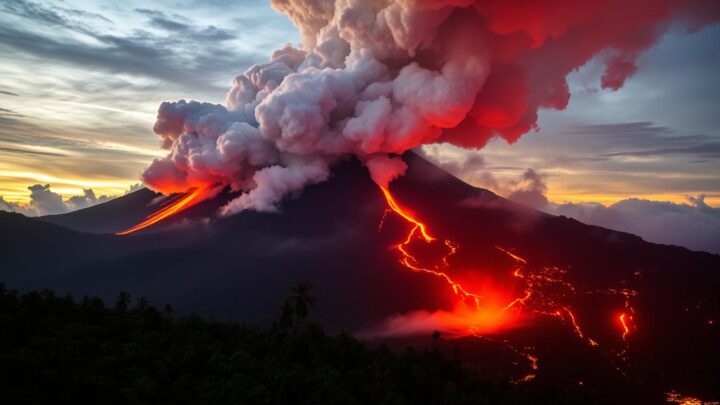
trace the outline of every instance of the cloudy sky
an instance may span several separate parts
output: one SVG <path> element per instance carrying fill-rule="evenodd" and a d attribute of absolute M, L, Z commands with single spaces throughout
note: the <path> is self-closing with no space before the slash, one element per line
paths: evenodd
<path fill-rule="evenodd" d="M 138 181 L 138 174 L 153 157 L 163 155 L 152 129 L 159 103 L 182 98 L 221 103 L 233 77 L 254 63 L 265 61 L 272 50 L 289 42 L 298 43 L 299 36 L 286 17 L 273 11 L 266 2 L 249 0 L 236 2 L 232 8 L 210 1 L 154 1 L 149 9 L 144 1 L 72 1 L 34 2 L 6 0 L 0 2 L 0 124 L 0 195 L 7 201 L 28 201 L 30 194 L 28 186 L 37 183 L 50 184 L 53 191 L 65 196 L 82 194 L 84 188 L 92 188 L 96 194 L 118 195 Z"/>
<path fill-rule="evenodd" d="M 159 103 L 166 100 L 191 99 L 221 103 L 233 77 L 255 63 L 266 61 L 272 51 L 287 43 L 298 44 L 301 37 L 284 15 L 274 12 L 265 0 L 241 0 L 228 7 L 224 1 L 161 1 L 63 0 L 38 2 L 5 0 L 0 3 L 0 159 L 0 202 L 25 204 L 48 189 L 28 186 L 49 184 L 54 197 L 88 196 L 86 189 L 93 189 L 93 197 L 120 195 L 138 181 L 138 174 L 153 159 L 164 154 L 152 129 Z M 512 146 L 498 139 L 478 153 L 444 145 L 425 147 L 425 153 L 469 182 L 507 195 L 527 187 L 541 195 L 540 208 L 565 207 L 569 204 L 598 203 L 608 206 L 630 198 L 672 202 L 674 206 L 693 207 L 718 216 L 713 207 L 720 207 L 720 31 L 717 24 L 694 33 L 671 32 L 640 59 L 640 71 L 618 91 L 599 90 L 600 64 L 593 61 L 570 77 L 572 97 L 568 110 L 541 112 L 539 131 L 525 136 Z M 528 168 L 537 180 L 528 180 Z"/>
<path fill-rule="evenodd" d="M 563 111 L 544 111 L 540 118 L 540 132 L 523 136 L 514 146 L 498 140 L 482 151 L 486 168 L 499 178 L 515 178 L 528 167 L 545 173 L 550 199 L 556 201 L 594 201 L 608 204 L 632 197 L 681 202 L 689 195 L 706 194 L 706 203 L 720 207 L 720 74 L 720 29 L 717 25 L 692 34 L 674 32 L 665 36 L 658 45 L 641 58 L 639 73 L 633 77 L 618 91 L 599 91 L 600 68 L 593 62 L 569 78 L 573 94 L 568 109 Z M 455 158 L 464 151 L 444 148 L 445 155 Z"/>

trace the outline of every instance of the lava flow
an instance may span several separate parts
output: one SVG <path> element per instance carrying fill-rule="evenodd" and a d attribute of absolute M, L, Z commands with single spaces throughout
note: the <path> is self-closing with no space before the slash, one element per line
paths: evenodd
<path fill-rule="evenodd" d="M 456 253 L 458 245 L 448 239 L 443 241 L 449 250 L 449 253 L 443 257 L 441 264 L 430 268 L 422 266 L 417 258 L 409 252 L 408 246 L 414 240 L 419 238 L 425 242 L 429 243 L 437 239 L 430 235 L 425 224 L 416 219 L 408 210 L 404 209 L 397 203 L 387 187 L 380 187 L 391 210 L 404 219 L 413 225 L 406 237 L 404 241 L 394 246 L 401 254 L 401 264 L 413 271 L 427 273 L 443 279 L 449 284 L 455 293 L 464 299 L 469 298 L 473 299 L 476 306 L 479 310 L 481 296 L 475 293 L 470 292 L 459 283 L 455 281 L 444 271 L 449 267 L 448 258 Z"/>
<path fill-rule="evenodd" d="M 625 313 L 621 313 L 618 318 L 623 329 L 622 336 L 622 340 L 626 340 L 627 335 L 631 332 L 628 326 Z"/>
<path fill-rule="evenodd" d="M 116 235 L 126 235 L 148 227 L 156 223 L 174 215 L 196 204 L 204 199 L 207 195 L 209 191 L 209 188 L 198 187 L 189 190 L 158 211 L 148 216 L 145 220 L 134 226 L 126 230 L 116 233 Z"/>
<path fill-rule="evenodd" d="M 475 335 L 486 330 L 477 329 L 478 320 L 486 320 L 490 330 L 504 325 L 510 318 L 503 314 L 512 311 L 519 313 L 524 308 L 532 314 L 558 318 L 568 325 L 577 336 L 591 346 L 596 347 L 601 345 L 583 330 L 581 323 L 569 301 L 573 296 L 598 294 L 624 297 L 625 311 L 615 316 L 621 327 L 621 340 L 627 346 L 629 334 L 634 330 L 633 319 L 634 309 L 630 301 L 638 295 L 637 291 L 626 289 L 585 290 L 576 288 L 573 284 L 566 280 L 567 270 L 556 266 L 528 267 L 528 262 L 517 254 L 497 246 L 495 247 L 517 263 L 512 275 L 516 278 L 522 280 L 524 287 L 521 295 L 498 307 L 489 304 L 477 291 L 473 291 L 448 275 L 450 269 L 449 258 L 457 253 L 460 245 L 447 239 L 442 241 L 448 251 L 439 262 L 429 263 L 411 252 L 411 243 L 416 242 L 424 243 L 439 242 L 431 233 L 427 225 L 419 220 L 411 211 L 399 205 L 387 187 L 380 186 L 389 207 L 381 221 L 382 225 L 388 213 L 394 213 L 409 223 L 411 227 L 404 239 L 392 247 L 400 254 L 400 263 L 406 268 L 415 272 L 427 273 L 444 280 L 462 300 L 473 299 L 475 310 L 465 307 L 456 309 L 453 313 L 439 313 L 429 314 L 436 320 L 447 319 L 452 329 L 457 329 L 460 322 L 465 322 L 465 335 Z M 623 357 L 627 347 L 618 353 Z M 399 319 L 395 319 L 395 326 L 399 325 Z"/>

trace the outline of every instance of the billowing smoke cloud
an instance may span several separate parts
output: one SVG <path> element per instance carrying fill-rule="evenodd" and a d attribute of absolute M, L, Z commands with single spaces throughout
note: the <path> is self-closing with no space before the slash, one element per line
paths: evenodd
<path fill-rule="evenodd" d="M 367 164 L 373 178 L 382 185 L 403 173 L 406 165 L 392 157 L 420 145 L 446 141 L 464 147 L 482 148 L 491 137 L 499 136 L 511 143 L 536 127 L 539 108 L 565 109 L 570 97 L 566 76 L 598 55 L 606 65 L 600 79 L 602 88 L 617 90 L 636 69 L 637 56 L 651 46 L 667 29 L 693 29 L 720 19 L 720 9 L 714 1 L 696 0 L 583 1 L 563 0 L 532 2 L 517 0 L 272 0 L 272 7 L 287 14 L 300 30 L 303 40 L 300 50 L 289 46 L 274 52 L 269 62 L 254 66 L 235 78 L 227 97 L 227 106 L 183 101 L 161 104 L 154 129 L 170 152 L 166 158 L 155 160 L 142 176 L 147 186 L 165 193 L 185 191 L 191 188 L 226 186 L 243 193 L 221 210 L 228 215 L 247 209 L 271 211 L 284 195 L 299 192 L 306 185 L 327 180 L 333 163 L 347 156 L 355 156 Z"/>
<path fill-rule="evenodd" d="M 0 211 L 6 211 L 19 213 L 30 216 L 36 216 L 60 214 L 84 208 L 107 201 L 112 198 L 105 196 L 97 197 L 92 189 L 83 189 L 83 195 L 73 196 L 64 201 L 61 195 L 52 191 L 49 184 L 36 184 L 28 187 L 30 194 L 30 201 L 26 204 L 20 204 L 7 201 L 0 195 Z M 133 187 L 138 188 L 134 185 L 130 190 L 134 192 Z"/>
<path fill-rule="evenodd" d="M 507 196 L 509 199 L 531 207 L 542 209 L 546 207 L 549 203 L 545 195 L 547 191 L 547 187 L 541 174 L 532 169 L 527 169 L 518 180 L 511 182 L 509 186 L 510 191 Z"/>

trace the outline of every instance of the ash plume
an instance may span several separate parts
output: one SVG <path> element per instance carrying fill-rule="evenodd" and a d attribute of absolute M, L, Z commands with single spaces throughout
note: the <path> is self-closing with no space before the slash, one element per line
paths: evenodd
<path fill-rule="evenodd" d="M 543 2 L 474 0 L 272 0 L 272 6 L 292 19 L 302 35 L 302 44 L 298 49 L 288 45 L 274 52 L 269 62 L 253 66 L 234 78 L 225 106 L 184 100 L 161 104 L 154 129 L 169 152 L 167 157 L 153 161 L 141 177 L 150 188 L 163 193 L 183 192 L 190 189 L 227 186 L 241 194 L 220 211 L 227 215 L 250 209 L 270 212 L 285 195 L 298 193 L 307 185 L 326 180 L 335 162 L 353 155 L 368 166 L 374 180 L 383 186 L 404 172 L 405 166 L 397 156 L 420 145 L 445 142 L 463 147 L 482 148 L 491 137 L 500 137 L 511 143 L 536 127 L 539 108 L 565 109 L 570 99 L 566 76 L 595 57 L 603 58 L 605 68 L 599 80 L 603 89 L 618 90 L 637 69 L 637 57 L 669 29 L 693 30 L 720 20 L 720 7 L 713 1 L 695 0 L 586 1 L 556 0 Z"/>

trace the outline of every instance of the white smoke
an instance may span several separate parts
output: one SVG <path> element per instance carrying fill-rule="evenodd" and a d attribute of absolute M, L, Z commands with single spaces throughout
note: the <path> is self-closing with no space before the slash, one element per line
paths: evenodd
<path fill-rule="evenodd" d="M 353 155 L 370 167 L 373 179 L 383 186 L 404 172 L 406 166 L 393 157 L 420 145 L 443 141 L 465 146 L 481 147 L 494 135 L 512 142 L 535 126 L 539 107 L 564 109 L 569 98 L 565 76 L 599 52 L 609 48 L 616 57 L 607 60 L 607 71 L 612 72 L 612 88 L 617 89 L 633 71 L 635 58 L 661 34 L 665 18 L 676 16 L 697 24 L 713 20 L 718 13 L 703 14 L 698 22 L 693 12 L 704 8 L 674 0 L 663 6 L 664 14 L 647 5 L 633 9 L 627 17 L 644 23 L 612 23 L 625 3 L 589 4 L 587 12 L 557 16 L 545 7 L 521 7 L 513 3 L 471 0 L 271 0 L 273 8 L 288 15 L 302 33 L 303 43 L 299 49 L 288 45 L 274 52 L 269 62 L 253 66 L 234 78 L 225 106 L 183 101 L 161 104 L 155 129 L 170 154 L 153 162 L 141 176 L 147 186 L 164 193 L 183 192 L 194 187 L 228 186 L 241 194 L 220 211 L 228 216 L 246 209 L 272 211 L 284 195 L 298 193 L 306 185 L 326 180 L 335 161 Z M 642 32 L 644 41 L 629 40 Z M 540 65 L 543 75 L 532 73 Z M 583 24 L 584 30 L 568 29 Z M 515 15 L 518 10 L 530 16 Z"/>
<path fill-rule="evenodd" d="M 195 102 L 162 103 L 155 129 L 171 153 L 165 158 L 154 161 L 143 174 L 143 180 L 152 188 L 165 193 L 184 191 L 191 187 L 224 184 L 244 193 L 221 210 L 226 215 L 249 209 L 271 212 L 284 195 L 302 190 L 304 186 L 325 180 L 329 175 L 331 165 L 343 156 L 354 155 L 373 168 L 373 178 L 385 184 L 404 172 L 406 166 L 401 161 L 389 158 L 387 154 L 400 154 L 418 145 L 436 140 L 445 128 L 456 127 L 468 113 L 489 72 L 487 51 L 481 41 L 469 46 L 435 36 L 438 27 L 458 4 L 447 5 L 442 2 L 407 3 L 403 2 L 273 1 L 273 7 L 288 14 L 301 30 L 304 39 L 303 50 L 287 46 L 273 54 L 270 62 L 252 67 L 235 79 L 227 97 L 227 107 Z M 423 67 L 415 56 L 420 48 L 429 53 L 436 68 Z M 459 24 L 447 34 L 467 35 L 474 31 L 471 24 Z"/>

